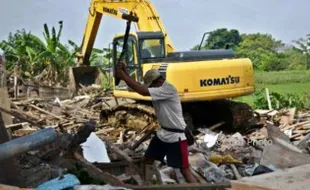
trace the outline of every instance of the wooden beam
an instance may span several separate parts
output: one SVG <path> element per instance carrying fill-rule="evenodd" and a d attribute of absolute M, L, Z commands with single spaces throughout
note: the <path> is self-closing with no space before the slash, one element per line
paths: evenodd
<path fill-rule="evenodd" d="M 104 172 L 92 164 L 87 161 L 84 157 L 77 152 L 74 152 L 73 154 L 76 160 L 78 160 L 81 165 L 82 163 L 83 170 L 86 170 L 89 175 L 94 178 L 97 179 L 104 181 L 106 183 L 116 186 L 122 186 L 123 184 L 123 182 L 114 176 L 106 172 Z"/>
<path fill-rule="evenodd" d="M 14 109 L 9 110 L 4 108 L 4 107 L 1 106 L 1 103 L 0 105 L 0 110 L 3 114 L 4 113 L 11 115 L 20 120 L 23 122 L 27 122 L 34 126 L 41 128 L 39 129 L 44 129 L 44 127 L 42 127 L 42 124 L 37 122 L 38 119 L 34 118 L 27 114 L 22 111 Z M 1 95 L 1 91 L 0 89 L 0 93 Z"/>
<path fill-rule="evenodd" d="M 162 190 L 199 190 L 203 189 L 212 190 L 224 190 L 228 188 L 231 188 L 231 186 L 230 182 L 222 182 L 224 183 L 208 184 L 192 183 L 182 184 L 178 184 L 160 185 L 141 185 L 137 186 L 133 185 L 125 185 L 122 187 L 126 187 L 128 188 L 137 190 L 142 189 Z"/>
<path fill-rule="evenodd" d="M 17 163 L 17 162 L 15 158 L 11 158 L 0 162 L 0 183 L 11 185 L 23 186 L 24 185 L 24 181 L 21 176 L 21 170 Z M 10 108 L 10 102 L 8 98 L 6 80 L 6 74 L 5 65 L 3 60 L 1 56 L 0 57 L 0 98 L 1 96 L 0 106 L 6 107 Z M 6 142 L 10 140 L 10 137 L 5 126 L 7 123 L 7 125 L 12 124 L 11 122 L 6 119 L 1 111 L 0 112 L 0 144 Z"/>
<path fill-rule="evenodd" d="M 63 119 L 63 118 L 56 115 L 52 113 L 38 107 L 32 104 L 29 105 L 29 106 L 41 112 L 51 116 L 62 121 L 66 119 Z"/>
<path fill-rule="evenodd" d="M 0 190 L 36 190 L 32 188 L 21 188 L 13 186 L 6 185 L 0 184 Z"/>
<path fill-rule="evenodd" d="M 256 185 L 247 183 L 243 183 L 238 181 L 231 181 L 231 190 L 276 190 L 271 188 L 270 188 Z"/>
<path fill-rule="evenodd" d="M 121 150 L 110 142 L 107 138 L 103 138 L 103 141 L 107 144 L 109 148 L 119 156 L 123 158 L 125 159 L 123 160 L 126 160 L 129 165 L 134 169 L 137 174 L 138 174 L 143 178 L 144 175 L 143 174 L 142 169 L 141 169 L 134 164 L 133 165 L 133 161 L 132 158 L 128 156 L 125 152 Z"/>

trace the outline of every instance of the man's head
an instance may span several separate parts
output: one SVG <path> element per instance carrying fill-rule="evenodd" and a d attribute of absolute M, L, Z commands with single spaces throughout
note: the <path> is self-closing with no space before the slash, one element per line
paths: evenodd
<path fill-rule="evenodd" d="M 147 71 L 145 75 L 144 76 L 144 86 L 148 87 L 149 88 L 156 87 L 161 87 L 165 80 L 164 77 L 161 76 L 160 72 L 156 69 L 152 69 L 148 71 Z"/>

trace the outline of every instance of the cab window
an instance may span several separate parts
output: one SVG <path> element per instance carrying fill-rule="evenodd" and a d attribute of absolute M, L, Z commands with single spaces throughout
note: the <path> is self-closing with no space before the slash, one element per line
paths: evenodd
<path fill-rule="evenodd" d="M 162 39 L 144 39 L 140 40 L 140 55 L 142 59 L 153 58 L 161 58 L 165 56 L 164 44 L 164 40 Z"/>
<path fill-rule="evenodd" d="M 128 41 L 128 48 L 126 53 L 125 54 L 125 60 L 128 66 L 133 66 L 134 64 L 134 48 L 135 42 L 133 38 L 129 38 Z M 115 59 L 116 63 L 119 59 L 123 48 L 123 44 L 124 44 L 123 38 L 120 38 L 115 41 L 116 48 L 115 46 L 116 54 L 116 61 Z"/>

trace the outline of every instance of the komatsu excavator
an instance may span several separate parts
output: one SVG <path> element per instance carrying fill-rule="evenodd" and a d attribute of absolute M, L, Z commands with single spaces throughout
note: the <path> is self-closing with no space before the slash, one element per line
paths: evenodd
<path fill-rule="evenodd" d="M 76 84 L 87 81 L 86 73 L 94 72 L 97 69 L 89 66 L 89 59 L 94 43 L 101 20 L 103 16 L 110 16 L 121 19 L 127 20 L 126 34 L 116 35 L 113 41 L 113 69 L 117 65 L 122 55 L 126 63 L 127 72 L 137 81 L 142 83 L 144 74 L 150 69 L 158 69 L 163 76 L 171 83 L 175 86 L 179 94 L 187 124 L 196 127 L 208 127 L 215 124 L 221 123 L 225 126 L 232 129 L 237 129 L 248 123 L 253 117 L 253 110 L 247 104 L 228 100 L 236 97 L 253 94 L 254 90 L 254 74 L 251 60 L 247 58 L 235 58 L 234 52 L 230 49 L 195 51 L 187 51 L 177 52 L 174 47 L 170 38 L 156 10 L 149 0 L 92 0 L 89 9 L 89 13 L 82 44 L 82 48 L 78 60 L 80 66 L 72 69 L 76 71 Z M 152 109 L 151 97 L 146 96 L 142 96 L 130 89 L 125 83 L 114 78 L 113 93 L 115 97 L 132 99 L 136 101 L 129 106 L 120 106 L 103 114 L 105 118 L 112 122 L 111 117 L 124 108 L 128 112 L 130 108 L 145 107 Z M 131 21 L 137 26 L 138 31 L 134 33 L 128 33 Z M 139 113 L 143 112 L 144 109 L 140 109 Z M 90 84 L 95 80 L 89 80 Z M 140 114 L 142 118 L 144 114 Z"/>

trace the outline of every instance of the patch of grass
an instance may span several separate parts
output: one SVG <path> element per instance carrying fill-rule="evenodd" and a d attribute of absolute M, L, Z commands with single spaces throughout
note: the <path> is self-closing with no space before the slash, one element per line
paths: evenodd
<path fill-rule="evenodd" d="M 255 72 L 255 85 L 256 91 L 260 91 L 261 89 L 268 88 L 270 93 L 277 93 L 285 96 L 288 95 L 294 95 L 302 97 L 304 102 L 305 106 L 310 107 L 310 71 L 280 71 L 276 72 Z M 253 95 L 245 96 L 236 98 L 235 100 L 247 103 L 252 106 L 254 106 L 254 101 L 257 96 L 254 93 Z"/>
<path fill-rule="evenodd" d="M 244 96 L 236 98 L 233 99 L 236 101 L 238 101 L 243 102 L 249 104 L 252 108 L 254 105 L 254 95 L 250 95 L 248 96 Z"/>
<path fill-rule="evenodd" d="M 267 85 L 261 84 L 256 85 L 256 88 L 259 89 L 268 88 L 270 93 L 273 92 L 279 93 L 282 94 L 297 94 L 310 93 L 310 82 L 306 83 L 296 83 L 280 84 L 276 84 L 272 85 L 272 84 Z"/>
<path fill-rule="evenodd" d="M 275 92 L 281 94 L 295 94 L 299 95 L 308 94 L 310 95 L 310 82 L 308 83 L 298 83 L 282 84 L 268 85 L 260 84 L 256 85 L 256 89 L 258 90 L 262 89 L 267 88 L 269 89 L 269 93 Z M 245 102 L 252 106 L 254 102 L 255 95 L 253 94 L 254 95 L 245 96 L 236 98 L 237 101 L 240 101 Z"/>
<path fill-rule="evenodd" d="M 277 84 L 281 84 L 300 83 L 310 83 L 310 70 L 299 70 L 293 71 L 295 70 L 291 71 L 282 71 L 262 72 L 255 72 L 255 83 L 258 85 L 262 84 L 267 85 L 273 84 L 273 85 Z"/>

